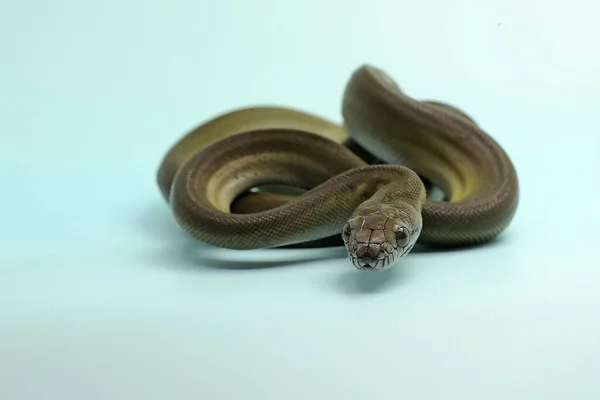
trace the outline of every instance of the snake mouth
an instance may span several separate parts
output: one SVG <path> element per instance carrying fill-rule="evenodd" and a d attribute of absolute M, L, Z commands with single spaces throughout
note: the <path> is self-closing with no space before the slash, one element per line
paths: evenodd
<path fill-rule="evenodd" d="M 352 262 L 354 266 L 358 269 L 362 271 L 383 271 L 389 267 L 389 263 L 385 263 L 385 259 L 378 258 L 364 257 L 357 258 L 351 257 Z"/>

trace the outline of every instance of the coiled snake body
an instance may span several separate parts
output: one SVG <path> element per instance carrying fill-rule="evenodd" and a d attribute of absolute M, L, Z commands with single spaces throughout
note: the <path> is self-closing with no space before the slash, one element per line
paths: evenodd
<path fill-rule="evenodd" d="M 418 101 L 404 94 L 386 73 L 375 67 L 364 64 L 352 74 L 344 91 L 342 106 L 343 126 L 300 111 L 281 107 L 259 107 L 242 109 L 222 115 L 203 124 L 181 138 L 166 154 L 158 171 L 158 185 L 181 227 L 198 240 L 220 247 L 235 249 L 250 249 L 313 244 L 324 238 L 341 237 L 354 266 L 361 270 L 378 271 L 388 269 L 411 250 L 417 240 L 425 245 L 466 246 L 486 242 L 500 234 L 512 220 L 518 204 L 518 180 L 514 166 L 505 151 L 469 117 L 458 109 L 440 102 Z M 254 192 L 250 189 L 269 184 L 289 185 L 306 191 L 299 196 Z M 428 200 L 426 186 L 421 178 L 440 188 L 447 197 L 440 201 Z M 358 151 L 378 157 L 379 163 L 374 164 Z"/>

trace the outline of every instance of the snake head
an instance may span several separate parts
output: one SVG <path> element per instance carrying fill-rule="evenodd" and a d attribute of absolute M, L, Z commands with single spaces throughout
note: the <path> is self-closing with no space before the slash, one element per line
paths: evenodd
<path fill-rule="evenodd" d="M 379 211 L 363 216 L 358 216 L 351 219 L 345 224 L 342 230 L 342 236 L 351 262 L 357 269 L 365 271 L 381 271 L 389 269 L 410 252 L 416 242 L 421 230 L 420 220 L 412 230 L 408 223 L 404 222 L 401 218 L 387 215 Z"/>

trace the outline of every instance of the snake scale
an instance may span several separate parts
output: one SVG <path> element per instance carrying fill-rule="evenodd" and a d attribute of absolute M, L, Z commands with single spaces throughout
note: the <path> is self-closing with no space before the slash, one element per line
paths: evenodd
<path fill-rule="evenodd" d="M 238 109 L 218 116 L 200 125 L 180 138 L 166 153 L 158 170 L 157 179 L 161 193 L 168 203 L 178 224 L 193 237 L 210 245 L 233 249 L 248 249 L 319 245 L 331 237 L 346 247 L 350 261 L 358 270 L 379 271 L 389 269 L 410 252 L 416 242 L 431 246 L 470 246 L 490 241 L 501 233 L 512 221 L 517 209 L 519 190 L 516 169 L 504 149 L 461 110 L 442 102 L 420 101 L 406 95 L 386 72 L 366 63 L 352 73 L 343 92 L 341 125 L 295 109 L 280 107 L 254 107 Z M 286 185 L 302 190 L 299 195 L 254 190 L 265 185 Z M 427 182 L 440 189 L 446 197 L 439 200 L 429 199 Z"/>

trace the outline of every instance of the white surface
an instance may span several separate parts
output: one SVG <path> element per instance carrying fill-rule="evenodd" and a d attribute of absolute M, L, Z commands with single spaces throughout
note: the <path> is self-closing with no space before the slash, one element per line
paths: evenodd
<path fill-rule="evenodd" d="M 595 399 L 600 397 L 600 351 L 598 225 L 600 217 L 593 185 L 600 170 L 597 108 L 600 101 L 596 11 L 592 2 L 574 1 L 561 3 L 523 2 L 300 2 L 76 2 L 9 1 L 1 7 L 1 121 L 2 243 L 0 279 L 0 400 L 59 399 L 459 399 Z M 523 197 L 516 219 L 496 245 L 453 253 L 414 253 L 392 272 L 373 276 L 357 272 L 337 251 L 259 252 L 242 253 L 203 248 L 187 238 L 175 224 L 154 183 L 156 167 L 167 148 L 185 131 L 216 114 L 242 106 L 269 103 L 298 107 L 338 121 L 341 93 L 351 71 L 365 61 L 383 67 L 410 95 L 452 102 L 471 115 L 507 149 L 518 169 Z M 286 259 L 298 262 L 276 267 Z"/>

